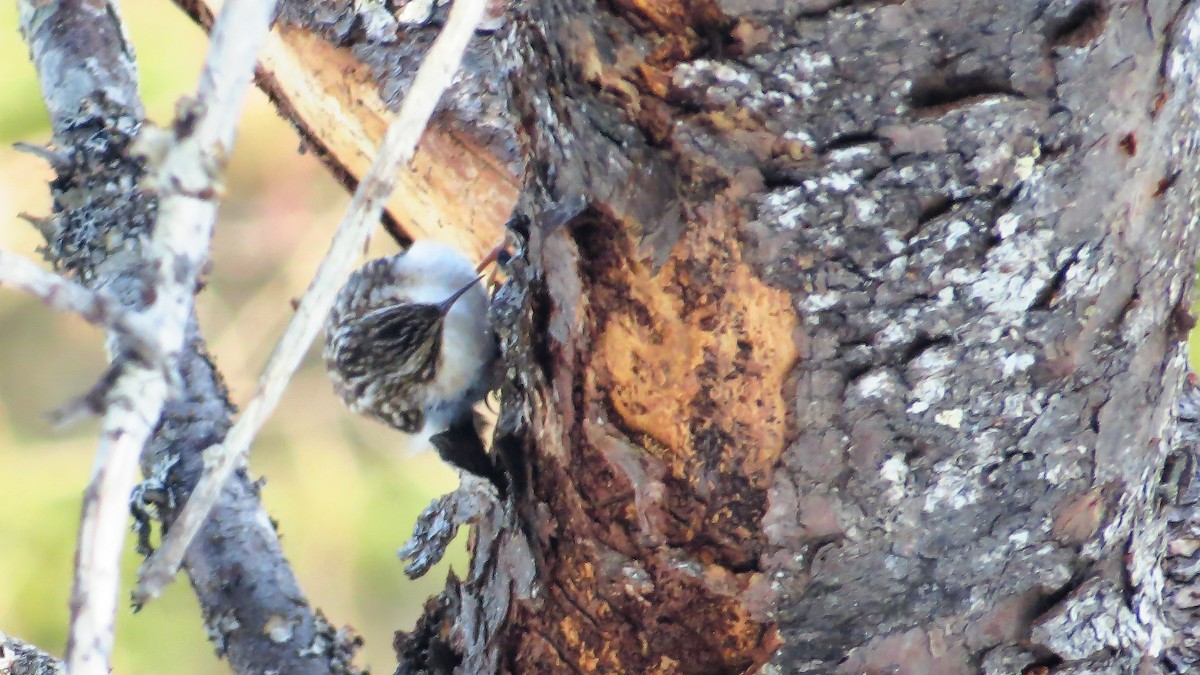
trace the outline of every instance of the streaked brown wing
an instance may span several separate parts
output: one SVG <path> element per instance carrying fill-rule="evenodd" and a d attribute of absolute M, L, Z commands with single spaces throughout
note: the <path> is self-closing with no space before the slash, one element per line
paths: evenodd
<path fill-rule="evenodd" d="M 365 372 L 369 369 L 381 373 L 385 377 L 415 382 L 428 382 L 436 374 L 436 365 L 440 350 L 444 315 L 432 304 L 398 304 L 383 307 L 368 313 L 348 326 L 338 364 L 348 372 Z"/>

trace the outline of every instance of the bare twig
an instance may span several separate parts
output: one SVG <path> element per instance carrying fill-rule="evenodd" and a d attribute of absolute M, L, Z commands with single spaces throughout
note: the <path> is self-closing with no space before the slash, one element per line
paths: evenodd
<path fill-rule="evenodd" d="M 70 165 L 70 157 L 66 154 L 60 151 L 46 147 L 23 142 L 13 143 L 13 149 L 33 155 L 44 160 L 54 168 L 59 169 Z"/>
<path fill-rule="evenodd" d="M 20 212 L 16 216 L 34 226 L 47 242 L 52 242 L 55 235 L 55 224 L 52 218 L 35 216 L 26 212 Z"/>
<path fill-rule="evenodd" d="M 212 34 L 212 43 L 194 100 L 182 106 L 169 135 L 147 133 L 145 146 L 158 168 L 147 181 L 159 190 L 159 210 L 150 250 L 156 274 L 154 304 L 146 310 L 147 319 L 156 327 L 158 345 L 168 363 L 176 363 L 181 352 L 199 273 L 207 257 L 219 193 L 219 181 L 235 136 L 236 124 L 254 68 L 256 52 L 267 34 L 275 0 L 229 0 L 223 7 Z M 84 500 L 71 605 L 72 615 L 66 658 L 68 672 L 75 675 L 107 674 L 112 645 L 121 552 L 128 515 L 128 500 L 134 484 L 140 452 L 154 429 L 168 396 L 168 383 L 159 370 L 130 362 L 111 390 L 91 482 Z"/>
<path fill-rule="evenodd" d="M 106 328 L 124 338 L 127 344 L 149 365 L 160 365 L 163 360 L 158 349 L 158 341 L 153 326 L 145 316 L 129 310 L 111 295 L 99 290 L 93 290 L 41 268 L 21 256 L 0 249 L 0 284 L 10 284 L 35 296 L 53 309 L 74 313 L 90 323 Z"/>
<path fill-rule="evenodd" d="M 101 675 L 109 671 L 119 576 L 119 565 L 128 515 L 128 499 L 134 485 L 140 451 L 154 428 L 168 392 L 167 382 L 157 370 L 130 363 L 109 392 L 98 452 L 94 462 L 90 484 L 85 492 L 76 559 L 75 577 L 72 592 L 72 614 L 66 661 L 70 675 Z"/>
<path fill-rule="evenodd" d="M 361 250 L 371 228 L 379 219 L 384 203 L 394 187 L 397 171 L 408 163 L 438 101 L 458 70 L 464 51 L 484 11 L 485 0 L 459 0 L 453 5 L 447 24 L 427 54 L 394 122 L 390 125 L 370 170 L 360 183 L 326 255 L 260 378 L 259 392 L 251 401 L 223 443 L 206 451 L 206 472 L 157 552 L 143 563 L 133 601 L 140 604 L 158 595 L 177 573 L 185 551 L 205 520 L 230 474 L 243 462 L 251 442 L 277 404 L 287 383 L 315 338 L 339 286 Z"/>

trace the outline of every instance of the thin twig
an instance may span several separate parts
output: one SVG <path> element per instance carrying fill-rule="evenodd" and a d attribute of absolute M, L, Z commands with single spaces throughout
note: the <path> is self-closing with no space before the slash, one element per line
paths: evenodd
<path fill-rule="evenodd" d="M 0 249 L 0 284 L 10 284 L 33 295 L 53 309 L 73 313 L 92 324 L 105 328 L 124 338 L 126 344 L 149 365 L 158 365 L 163 361 L 154 327 L 145 316 L 129 310 L 117 299 L 100 290 L 93 290 L 41 268 L 29 259 Z"/>
<path fill-rule="evenodd" d="M 286 386 L 321 327 L 342 280 L 361 251 L 372 226 L 379 220 L 384 204 L 395 184 L 397 171 L 410 162 L 416 146 L 441 95 L 451 84 L 467 45 L 484 12 L 485 0 L 456 0 L 445 27 L 429 50 L 406 96 L 396 119 L 390 124 L 372 166 L 359 185 L 327 253 L 271 357 L 260 379 L 259 391 L 245 409 L 223 443 L 206 450 L 206 471 L 156 553 L 145 561 L 139 573 L 139 582 L 133 593 L 135 605 L 156 597 L 177 573 L 184 554 L 215 503 L 228 477 L 243 461 L 254 438 L 276 406 Z"/>
<path fill-rule="evenodd" d="M 119 577 L 119 565 L 129 513 L 128 500 L 134 484 L 140 451 L 155 426 L 168 392 L 166 381 L 157 370 L 130 363 L 109 392 L 106 415 L 102 424 L 99 448 L 93 466 L 91 482 L 84 494 L 71 605 L 72 613 L 66 660 L 70 675 L 101 675 L 109 672 Z"/>
<path fill-rule="evenodd" d="M 156 327 L 158 344 L 168 363 L 176 363 L 181 352 L 200 270 L 207 258 L 219 194 L 219 182 L 235 135 L 237 122 L 256 61 L 256 54 L 268 31 L 276 0 L 227 0 L 216 22 L 206 63 L 201 75 L 195 99 L 183 106 L 170 132 L 146 133 L 147 146 L 155 156 L 149 163 L 156 165 L 147 182 L 158 189 L 160 199 L 154 237 L 151 242 L 152 269 L 156 272 L 154 304 L 146 310 L 147 319 Z M 91 482 L 85 494 L 71 604 L 72 613 L 66 660 L 70 675 L 100 675 L 109 671 L 119 576 L 119 564 L 128 516 L 128 501 L 135 482 L 139 455 L 158 420 L 169 393 L 168 381 L 159 370 L 130 362 L 111 390 Z"/>
<path fill-rule="evenodd" d="M 55 235 L 55 223 L 52 218 L 35 216 L 26 212 L 20 212 L 16 216 L 34 226 L 47 242 L 53 242 Z"/>
<path fill-rule="evenodd" d="M 12 145 L 14 150 L 31 154 L 44 160 L 53 168 L 57 169 L 61 169 L 70 165 L 70 156 L 58 150 L 23 142 L 17 142 Z"/>

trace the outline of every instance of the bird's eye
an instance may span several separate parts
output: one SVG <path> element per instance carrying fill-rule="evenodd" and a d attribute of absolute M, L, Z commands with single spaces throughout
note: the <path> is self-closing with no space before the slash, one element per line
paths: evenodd
<path fill-rule="evenodd" d="M 442 315 L 434 305 L 409 305 L 397 308 L 393 311 L 378 317 L 378 322 L 372 332 L 372 341 L 385 351 L 403 354 L 413 352 L 429 342 L 435 340 L 435 336 L 440 332 Z"/>
<path fill-rule="evenodd" d="M 411 333 L 412 326 L 409 322 L 402 320 L 394 320 L 385 323 L 380 326 L 377 332 L 377 338 L 384 341 L 399 342 L 405 341 Z"/>

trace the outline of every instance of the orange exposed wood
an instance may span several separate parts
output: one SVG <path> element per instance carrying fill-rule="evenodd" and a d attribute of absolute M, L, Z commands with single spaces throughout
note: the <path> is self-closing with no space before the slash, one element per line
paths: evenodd
<path fill-rule="evenodd" d="M 743 214 L 723 195 L 700 210 L 657 274 L 635 255 L 635 229 L 595 212 L 574 223 L 577 258 L 559 238 L 546 252 L 552 284 L 577 266 L 582 286 L 555 297 L 556 310 L 565 314 L 550 325 L 577 329 L 579 350 L 562 353 L 557 376 L 547 397 L 559 413 L 538 421 L 547 448 L 562 447 L 564 454 L 540 465 L 542 489 L 555 516 L 553 555 L 544 604 L 536 615 L 516 620 L 536 627 L 521 638 L 515 672 L 548 673 L 567 662 L 586 673 L 631 672 L 663 673 L 738 672 L 764 661 L 774 647 L 775 635 L 750 598 L 765 581 L 757 571 L 761 520 L 774 467 L 789 441 L 787 379 L 800 354 L 794 338 L 799 325 L 788 293 L 763 284 L 743 258 L 736 227 Z"/>
<path fill-rule="evenodd" d="M 717 428 L 742 450 L 736 459 L 750 474 L 768 471 L 785 446 L 787 403 L 783 400 L 784 382 L 798 355 L 792 336 L 797 319 L 788 293 L 765 286 L 743 263 L 733 229 L 714 224 L 691 230 L 658 276 L 636 262 L 623 269 L 629 302 L 617 304 L 600 328 L 595 368 L 609 377 L 596 393 L 606 392 L 624 424 L 655 439 L 667 458 L 688 460 L 695 452 L 693 440 L 697 429 Z"/>

